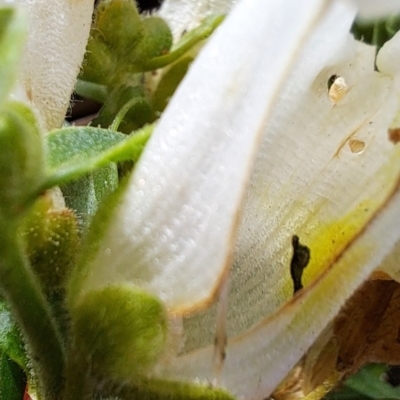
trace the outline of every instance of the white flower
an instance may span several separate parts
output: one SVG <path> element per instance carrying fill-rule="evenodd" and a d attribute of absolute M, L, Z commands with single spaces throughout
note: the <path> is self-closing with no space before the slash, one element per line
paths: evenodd
<path fill-rule="evenodd" d="M 172 31 L 175 40 L 179 40 L 183 33 L 194 28 L 206 17 L 213 14 L 227 14 L 233 5 L 237 3 L 238 0 L 202 0 L 198 1 L 186 0 L 170 0 L 163 2 L 159 11 L 158 10 L 158 15 L 168 21 Z"/>
<path fill-rule="evenodd" d="M 89 34 L 93 9 L 94 0 L 58 0 L 54 1 L 40 0 L 18 0 L 8 1 L 2 0 L 1 4 L 15 4 L 22 8 L 29 18 L 29 33 L 18 82 L 11 96 L 19 100 L 25 101 L 32 105 L 38 115 L 42 128 L 46 131 L 60 127 L 64 119 L 84 54 Z"/>
<path fill-rule="evenodd" d="M 72 282 L 70 298 L 77 303 L 88 292 L 108 285 L 128 282 L 150 290 L 163 300 L 171 316 L 192 316 L 185 321 L 186 353 L 157 366 L 155 375 L 176 379 L 213 379 L 212 356 L 213 310 L 204 312 L 217 296 L 223 282 L 231 275 L 228 315 L 229 344 L 220 382 L 236 395 L 251 399 L 262 399 L 268 396 L 309 347 L 359 285 L 390 255 L 400 238 L 398 223 L 400 216 L 400 147 L 389 140 L 387 133 L 399 110 L 396 61 L 400 50 L 396 40 L 391 56 L 378 58 L 381 72 L 374 72 L 374 48 L 355 42 L 348 32 L 357 11 L 353 3 L 344 1 L 242 0 L 235 8 L 198 57 L 168 106 L 142 156 L 97 251 L 87 266 Z M 305 289 L 292 299 L 292 283 L 290 278 L 291 240 L 294 234 L 311 249 L 311 261 L 304 274 Z M 332 102 L 327 87 L 330 77 L 342 76 L 343 95 Z"/>
<path fill-rule="evenodd" d="M 196 1 L 188 0 L 164 0 L 158 13 L 163 18 L 167 20 L 172 30 L 175 39 L 179 39 L 183 33 L 195 27 L 206 17 L 213 14 L 227 14 L 233 6 L 240 0 L 200 0 Z M 398 12 L 399 8 L 399 0 L 386 0 L 378 2 L 374 0 L 352 0 L 358 5 L 358 17 L 365 19 L 384 17 L 392 13 Z"/>
<path fill-rule="evenodd" d="M 361 18 L 368 19 L 384 17 L 392 13 L 398 13 L 399 9 L 399 0 L 386 0 L 378 2 L 374 0 L 355 0 L 359 7 L 359 15 Z"/>

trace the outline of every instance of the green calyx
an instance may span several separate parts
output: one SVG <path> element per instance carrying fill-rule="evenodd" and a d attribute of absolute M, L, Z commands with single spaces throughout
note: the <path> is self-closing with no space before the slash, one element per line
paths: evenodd
<path fill-rule="evenodd" d="M 101 379 L 105 376 L 117 382 L 124 381 L 135 381 L 153 365 L 164 350 L 167 333 L 167 320 L 165 311 L 161 302 L 151 294 L 139 288 L 131 286 L 111 286 L 92 291 L 85 296 L 71 312 L 72 318 L 72 327 L 78 354 L 83 354 L 90 363 L 93 375 Z"/>
<path fill-rule="evenodd" d="M 127 73 L 131 74 L 143 72 L 149 60 L 168 53 L 172 45 L 172 35 L 168 26 L 161 18 L 153 17 L 142 19 L 133 0 L 103 0 L 97 7 L 94 24 L 92 29 L 85 61 L 83 62 L 84 69 L 81 75 L 81 79 L 105 85 L 123 83 Z"/>
<path fill-rule="evenodd" d="M 99 101 L 104 104 L 98 117 L 91 122 L 93 126 L 115 130 L 125 133 L 129 133 L 155 121 L 163 110 L 188 69 L 200 44 L 211 35 L 224 19 L 223 15 L 208 16 L 198 27 L 184 35 L 179 42 L 174 44 L 171 31 L 167 23 L 159 17 L 140 16 L 134 0 L 102 0 L 97 7 L 83 66 L 76 89 L 79 95 Z M 113 124 L 122 108 L 130 108 L 119 124 Z M 156 87 L 160 81 L 161 88 Z"/>
<path fill-rule="evenodd" d="M 131 53 L 135 48 L 144 35 L 144 30 L 141 24 L 141 19 L 134 0 L 103 0 L 98 5 L 95 17 L 95 30 L 92 30 L 94 39 L 101 39 L 110 49 L 114 49 L 120 56 Z"/>
<path fill-rule="evenodd" d="M 162 19 L 158 17 L 151 17 L 143 20 L 142 24 L 145 33 L 137 48 L 138 59 L 136 61 L 141 65 L 145 65 L 146 61 L 165 54 L 168 54 L 172 46 L 173 40 L 171 32 L 166 22 Z"/>

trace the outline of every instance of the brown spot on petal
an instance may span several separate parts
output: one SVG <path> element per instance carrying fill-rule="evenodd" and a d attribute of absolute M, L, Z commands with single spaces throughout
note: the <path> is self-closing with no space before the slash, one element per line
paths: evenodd
<path fill-rule="evenodd" d="M 388 131 L 388 137 L 390 141 L 394 144 L 398 144 L 396 143 L 400 142 L 400 127 L 396 127 L 398 128 L 389 128 Z"/>

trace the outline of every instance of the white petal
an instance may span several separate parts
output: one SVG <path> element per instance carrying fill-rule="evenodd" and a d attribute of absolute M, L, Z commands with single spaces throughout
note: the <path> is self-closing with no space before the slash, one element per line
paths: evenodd
<path fill-rule="evenodd" d="M 360 232 L 379 209 L 396 185 L 400 170 L 400 149 L 388 140 L 387 130 L 395 115 L 398 105 L 392 79 L 388 76 L 373 72 L 375 48 L 359 43 L 355 43 L 346 32 L 350 28 L 351 18 L 346 18 L 338 12 L 325 21 L 304 50 L 277 102 L 265 131 L 244 206 L 234 258 L 228 318 L 228 334 L 234 336 L 245 331 L 290 299 L 293 293 L 293 286 L 290 275 L 290 262 L 292 254 L 291 236 L 297 234 L 301 242 L 311 248 L 311 261 L 304 273 L 303 284 L 309 284 L 343 252 L 347 245 Z M 215 309 L 206 313 L 186 320 L 186 352 L 213 342 Z M 334 73 L 346 78 L 348 93 L 336 104 L 332 104 L 328 96 L 327 82 Z M 331 35 L 336 26 L 336 36 Z"/>
<path fill-rule="evenodd" d="M 400 32 L 397 32 L 393 37 L 393 38 L 386 42 L 380 50 L 377 56 L 376 63 L 377 67 L 380 72 L 386 73 L 396 78 L 399 82 L 400 80 Z"/>
<path fill-rule="evenodd" d="M 212 300 L 229 264 L 232 245 L 232 234 L 259 138 L 272 107 L 275 96 L 298 50 L 327 7 L 324 1 L 316 0 L 300 3 L 296 0 L 284 3 L 280 1 L 248 0 L 238 5 L 200 55 L 169 105 L 138 164 L 126 194 L 101 245 L 101 249 L 88 267 L 86 280 L 82 285 L 82 293 L 112 282 L 128 281 L 142 286 L 158 294 L 173 312 L 180 313 L 205 306 Z M 344 14 L 351 17 L 353 13 L 346 8 Z"/>
<path fill-rule="evenodd" d="M 400 191 L 397 190 L 372 223 L 351 244 L 348 249 L 321 278 L 316 281 L 313 286 L 296 297 L 271 318 L 264 321 L 244 335 L 229 342 L 227 356 L 220 383 L 237 395 L 246 399 L 259 400 L 267 398 L 329 322 L 338 312 L 345 301 L 379 264 L 400 237 L 398 222 L 400 218 Z M 211 347 L 178 359 L 175 364 L 167 366 L 161 375 L 177 379 L 212 379 L 210 364 L 214 349 Z"/>
<path fill-rule="evenodd" d="M 19 86 L 15 90 L 14 95 L 24 101 L 28 100 L 38 112 L 42 126 L 46 131 L 59 127 L 63 120 L 69 105 L 69 101 L 84 54 L 91 24 L 91 17 L 93 10 L 93 0 L 14 0 L 15 3 L 26 9 L 30 20 L 29 35 L 24 58 L 22 71 L 19 80 Z"/>
<path fill-rule="evenodd" d="M 357 5 L 359 9 L 359 17 L 364 19 L 368 19 L 383 18 L 388 16 L 391 14 L 400 13 L 400 0 L 355 0 Z"/>
<path fill-rule="evenodd" d="M 398 105 L 391 77 L 373 73 L 374 49 L 361 44 L 356 46 L 347 38 L 345 26 L 350 26 L 350 19 L 345 21 L 333 13 L 322 25 L 304 51 L 277 103 L 263 138 L 246 202 L 237 249 L 230 309 L 231 335 L 244 331 L 264 316 L 276 311 L 271 317 L 229 342 L 221 383 L 237 395 L 247 399 L 265 399 L 294 365 L 338 311 L 344 302 L 381 262 L 399 240 L 400 194 L 392 195 L 398 188 L 400 172 L 400 147 L 388 142 L 387 131 Z M 212 359 L 214 348 L 210 348 L 187 354 L 166 365 L 159 365 L 158 374 L 173 379 L 213 379 Z M 311 263 L 305 271 L 305 283 L 310 286 L 280 309 L 278 307 L 292 297 L 289 270 L 291 252 L 290 237 L 297 233 L 311 249 Z M 339 74 L 345 78 L 350 88 L 347 94 L 338 104 L 330 104 L 326 84 L 331 74 Z M 212 338 L 211 318 L 203 318 L 185 324 L 199 335 L 191 338 L 193 347 L 202 343 L 198 336 Z M 350 140 L 362 140 L 365 146 L 360 150 L 350 146 Z M 333 39 L 331 33 L 335 24 L 338 29 Z M 357 57 L 351 55 L 351 49 L 357 50 Z M 345 24 L 338 28 L 338 20 Z"/>
<path fill-rule="evenodd" d="M 238 0 L 169 0 L 165 0 L 157 14 L 166 20 L 170 27 L 176 41 L 179 40 L 183 33 L 196 27 L 206 17 L 213 14 L 227 14 L 231 8 Z"/>

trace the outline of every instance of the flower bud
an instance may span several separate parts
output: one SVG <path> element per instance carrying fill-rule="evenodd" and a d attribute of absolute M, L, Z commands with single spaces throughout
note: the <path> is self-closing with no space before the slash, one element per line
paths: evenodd
<path fill-rule="evenodd" d="M 118 54 L 124 55 L 131 53 L 143 35 L 143 29 L 141 21 L 135 2 L 131 0 L 104 0 L 99 5 L 97 9 L 95 22 L 96 30 L 99 34 L 95 38 L 96 40 L 100 38 L 112 49 Z"/>
<path fill-rule="evenodd" d="M 71 312 L 77 349 L 89 359 L 93 373 L 100 377 L 104 375 L 118 381 L 129 381 L 140 375 L 157 360 L 164 348 L 167 330 L 167 321 L 165 311 L 160 301 L 147 292 L 133 286 L 116 285 L 89 292 Z"/>
<path fill-rule="evenodd" d="M 166 22 L 162 19 L 158 17 L 152 17 L 143 20 L 144 36 L 140 42 L 136 50 L 135 56 L 137 59 L 135 60 L 139 65 L 144 64 L 149 60 L 155 57 L 163 55 L 169 52 L 173 41 L 172 34 Z"/>

